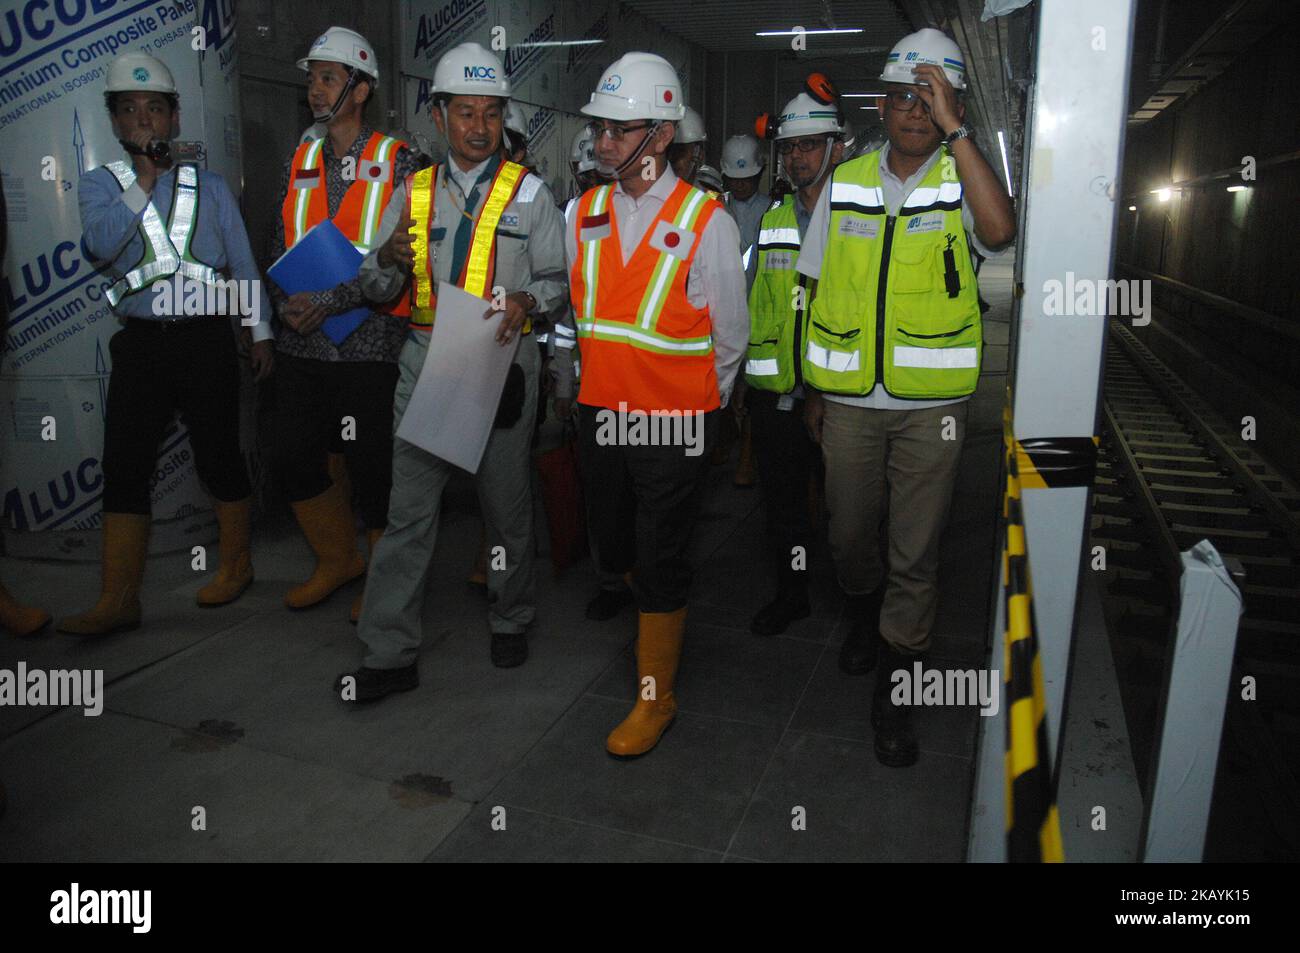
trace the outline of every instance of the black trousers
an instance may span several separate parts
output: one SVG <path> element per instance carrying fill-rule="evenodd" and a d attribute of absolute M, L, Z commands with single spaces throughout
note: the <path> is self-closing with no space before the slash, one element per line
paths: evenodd
<path fill-rule="evenodd" d="M 234 333 L 228 317 L 216 317 L 167 322 L 132 319 L 110 339 L 111 370 L 105 424 L 103 511 L 149 515 L 150 511 L 150 485 L 160 444 L 174 411 L 179 410 L 190 435 L 197 472 L 211 494 L 219 501 L 230 502 L 249 497 L 251 490 L 239 444 L 239 376 Z"/>
<path fill-rule="evenodd" d="M 343 451 L 362 517 L 367 529 L 382 530 L 386 525 L 392 482 L 393 428 L 393 403 L 398 374 L 397 363 L 324 361 L 277 354 L 275 376 L 275 409 L 273 417 L 273 465 L 290 501 L 297 502 L 317 496 L 330 487 L 326 454 Z M 344 417 L 354 418 L 346 428 Z"/>
<path fill-rule="evenodd" d="M 610 433 L 619 434 L 616 412 L 579 404 L 580 455 L 585 491 L 602 573 L 621 573 L 634 569 L 632 587 L 640 612 L 673 612 L 686 606 L 692 574 L 686 556 L 709 469 L 709 454 L 716 439 L 721 411 L 708 412 L 699 423 L 700 442 L 689 455 L 683 445 L 632 445 L 630 441 L 609 440 Z"/>
<path fill-rule="evenodd" d="M 809 437 L 803 422 L 803 399 L 794 400 L 789 410 L 778 409 L 781 394 L 750 387 L 746 393 L 746 403 L 751 419 L 751 433 L 764 501 L 770 557 L 777 572 L 778 586 L 783 591 L 803 589 L 807 587 L 807 561 L 811 532 L 808 504 L 808 490 L 810 478 L 815 469 L 819 450 Z M 797 546 L 803 547 L 803 570 L 794 569 L 793 549 Z"/>

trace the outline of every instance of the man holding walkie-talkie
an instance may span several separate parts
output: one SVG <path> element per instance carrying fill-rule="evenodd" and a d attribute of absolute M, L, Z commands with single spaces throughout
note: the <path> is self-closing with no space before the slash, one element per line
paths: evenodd
<path fill-rule="evenodd" d="M 271 372 L 270 309 L 236 201 L 220 175 L 172 159 L 169 144 L 179 132 L 179 99 L 171 73 L 163 63 L 143 53 L 124 53 L 109 65 L 106 101 L 115 133 L 129 157 L 86 172 L 78 182 L 84 246 L 117 278 L 105 295 L 126 326 L 109 341 L 112 368 L 106 405 L 103 463 L 103 579 L 100 599 L 90 611 L 60 621 L 59 631 L 95 636 L 139 626 L 141 615 L 140 593 L 151 521 L 150 484 L 160 441 L 176 409 L 188 427 L 198 473 L 213 496 L 220 530 L 220 566 L 214 580 L 197 593 L 201 606 L 218 606 L 236 599 L 253 580 L 250 550 L 250 486 L 239 445 L 239 386 L 235 336 L 229 313 L 231 297 L 226 275 L 237 283 L 240 312 L 251 311 L 253 372 L 259 380 Z M 188 305 L 200 298 L 206 303 L 198 315 Z M 208 308 L 215 299 L 225 306 Z"/>

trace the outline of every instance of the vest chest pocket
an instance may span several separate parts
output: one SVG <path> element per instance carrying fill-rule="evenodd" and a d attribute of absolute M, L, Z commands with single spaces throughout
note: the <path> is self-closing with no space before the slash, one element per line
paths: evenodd
<path fill-rule="evenodd" d="M 929 347 L 951 347 L 966 343 L 968 337 L 979 335 L 979 311 L 973 287 L 967 287 L 969 279 L 953 266 L 949 268 L 946 240 L 934 242 L 909 242 L 897 247 L 895 255 L 897 266 L 891 278 L 892 295 L 889 304 L 894 326 L 898 332 L 900 342 Z M 955 263 L 964 250 L 954 245 L 950 254 Z"/>

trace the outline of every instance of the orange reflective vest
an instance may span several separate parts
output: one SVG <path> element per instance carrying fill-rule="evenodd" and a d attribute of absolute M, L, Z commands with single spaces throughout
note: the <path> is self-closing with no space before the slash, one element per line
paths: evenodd
<path fill-rule="evenodd" d="M 721 203 L 680 179 L 635 251 L 624 265 L 616 218 L 612 210 L 613 185 L 599 186 L 580 197 L 574 224 L 578 251 L 570 275 L 570 289 L 583 370 L 578 401 L 591 406 L 654 413 L 709 411 L 720 407 L 708 308 L 696 308 L 686 297 L 687 279 L 702 236 L 712 215 L 722 208 Z"/>
<path fill-rule="evenodd" d="M 394 162 L 398 149 L 405 147 L 405 142 L 376 132 L 371 135 L 352 173 L 354 177 L 331 221 L 364 254 L 370 250 L 384 209 L 387 205 L 394 187 Z M 286 250 L 293 247 L 309 229 L 328 217 L 328 199 L 321 153 L 327 146 L 327 137 L 300 144 L 293 158 L 290 184 L 282 209 Z M 393 301 L 372 310 L 404 316 L 411 314 L 408 296 L 404 293 Z"/>
<path fill-rule="evenodd" d="M 430 254 L 430 233 L 436 222 L 436 185 L 440 166 L 435 165 L 417 172 L 407 180 L 407 217 L 415 221 L 412 229 L 414 261 L 411 288 L 412 308 L 411 327 L 428 330 L 432 327 L 436 310 L 437 279 L 434 274 L 436 251 Z M 496 230 L 505 209 L 513 200 L 528 173 L 526 167 L 504 160 L 496 173 L 486 199 L 475 220 L 469 250 L 459 275 L 452 282 L 475 296 L 491 298 L 495 271 L 496 245 Z M 523 332 L 530 333 L 531 320 L 525 322 Z"/>

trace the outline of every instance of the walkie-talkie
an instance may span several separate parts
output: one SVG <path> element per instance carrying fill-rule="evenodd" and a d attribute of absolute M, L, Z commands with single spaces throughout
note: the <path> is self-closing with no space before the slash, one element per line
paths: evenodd
<path fill-rule="evenodd" d="M 961 290 L 960 281 L 955 262 L 955 256 L 952 247 L 955 241 L 955 235 L 947 234 L 947 246 L 943 252 L 945 268 L 944 279 L 947 292 L 949 298 L 956 298 Z"/>
<path fill-rule="evenodd" d="M 119 139 L 120 143 L 129 154 L 146 156 L 155 162 L 165 162 L 170 159 L 170 144 L 165 140 L 151 140 L 146 149 L 142 149 L 132 143 Z"/>

